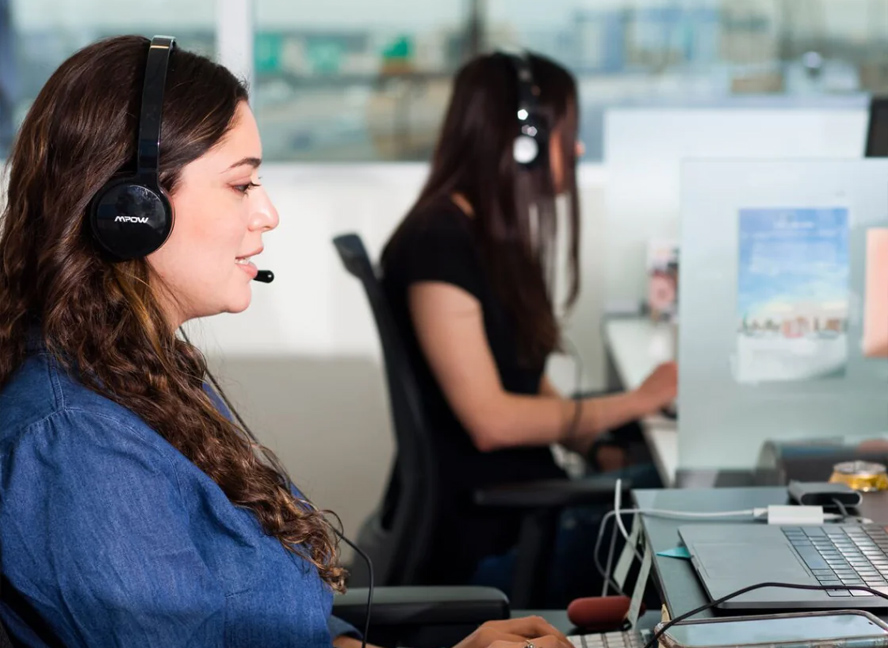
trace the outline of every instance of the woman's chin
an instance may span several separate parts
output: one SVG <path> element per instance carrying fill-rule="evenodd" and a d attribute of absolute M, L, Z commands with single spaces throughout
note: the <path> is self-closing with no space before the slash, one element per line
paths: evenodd
<path fill-rule="evenodd" d="M 252 293 L 251 288 L 248 284 L 242 293 L 232 297 L 229 301 L 225 310 L 225 312 L 234 314 L 243 312 L 250 306 L 252 299 Z"/>

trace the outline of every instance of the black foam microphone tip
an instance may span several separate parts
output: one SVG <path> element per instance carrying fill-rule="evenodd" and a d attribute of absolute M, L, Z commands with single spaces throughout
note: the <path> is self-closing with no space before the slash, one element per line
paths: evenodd
<path fill-rule="evenodd" d="M 274 279 L 274 275 L 272 271 L 268 270 L 259 270 L 254 280 L 264 283 L 271 283 Z"/>

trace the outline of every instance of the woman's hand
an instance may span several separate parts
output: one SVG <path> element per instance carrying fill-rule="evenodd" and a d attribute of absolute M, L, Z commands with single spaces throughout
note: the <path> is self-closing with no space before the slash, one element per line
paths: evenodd
<path fill-rule="evenodd" d="M 669 362 L 660 365 L 650 374 L 636 391 L 638 397 L 643 406 L 646 415 L 655 413 L 672 402 L 677 397 L 678 379 L 677 374 L 678 370 L 677 363 Z"/>
<path fill-rule="evenodd" d="M 574 648 L 565 636 L 542 618 L 537 616 L 486 622 L 454 648 L 526 648 L 532 644 L 534 648 Z"/>

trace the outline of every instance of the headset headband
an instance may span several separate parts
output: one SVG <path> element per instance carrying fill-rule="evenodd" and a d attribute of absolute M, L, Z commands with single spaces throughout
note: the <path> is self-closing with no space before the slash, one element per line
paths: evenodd
<path fill-rule="evenodd" d="M 137 163 L 137 173 L 139 177 L 150 176 L 156 179 L 159 171 L 159 154 L 164 90 L 170 55 L 175 46 L 175 38 L 165 36 L 155 36 L 151 41 L 146 64 L 139 124 Z"/>
<path fill-rule="evenodd" d="M 536 106 L 539 89 L 535 84 L 529 61 L 524 51 L 509 53 L 508 55 L 515 69 L 516 73 L 518 92 L 518 117 L 521 122 L 526 122 L 538 112 Z"/>
<path fill-rule="evenodd" d="M 168 197 L 160 185 L 159 172 L 159 159 L 164 89 L 171 52 L 175 47 L 175 38 L 155 35 L 150 44 L 146 62 L 139 117 L 135 175 L 115 176 L 97 191 L 91 202 L 89 209 L 90 224 L 95 239 L 115 260 L 122 261 L 145 257 L 159 248 L 167 239 L 174 225 L 174 211 Z"/>
<path fill-rule="evenodd" d="M 509 61 L 515 72 L 518 100 L 516 112 L 519 128 L 519 132 L 513 143 L 513 158 L 525 169 L 536 165 L 546 157 L 547 139 L 548 134 L 540 115 L 538 100 L 540 90 L 534 79 L 528 54 L 522 50 L 501 52 Z"/>

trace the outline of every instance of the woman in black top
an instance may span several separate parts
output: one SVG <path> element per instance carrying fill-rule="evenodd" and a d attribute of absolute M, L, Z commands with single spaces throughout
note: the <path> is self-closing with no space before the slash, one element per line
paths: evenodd
<path fill-rule="evenodd" d="M 497 53 L 474 58 L 459 71 L 426 186 L 383 252 L 384 287 L 415 364 L 430 421 L 435 427 L 438 455 L 449 486 L 446 507 L 453 522 L 440 532 L 442 554 L 448 555 L 430 581 L 463 583 L 482 556 L 505 551 L 516 541 L 517 521 L 480 513 L 471 506 L 471 492 L 488 483 L 564 477 L 547 447 L 556 442 L 585 453 L 599 435 L 656 411 L 675 399 L 677 370 L 673 364 L 660 366 L 637 391 L 576 402 L 561 396 L 543 375 L 547 357 L 560 346 L 560 329 L 553 307 L 554 243 L 556 236 L 556 195 L 568 194 L 569 307 L 578 295 L 578 201 L 576 183 L 578 112 L 575 80 L 564 68 L 538 55 Z"/>

